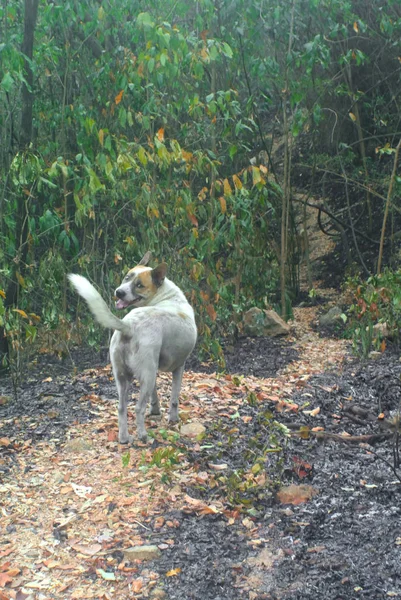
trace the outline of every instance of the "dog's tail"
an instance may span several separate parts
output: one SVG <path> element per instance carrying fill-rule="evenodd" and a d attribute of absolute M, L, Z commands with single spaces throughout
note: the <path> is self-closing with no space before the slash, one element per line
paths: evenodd
<path fill-rule="evenodd" d="M 118 318 L 111 312 L 106 303 L 98 292 L 93 286 L 85 277 L 75 274 L 68 274 L 68 278 L 78 294 L 84 298 L 95 318 L 103 327 L 111 329 L 118 330 L 122 332 L 126 332 L 130 331 L 130 326 L 126 323 Z"/>

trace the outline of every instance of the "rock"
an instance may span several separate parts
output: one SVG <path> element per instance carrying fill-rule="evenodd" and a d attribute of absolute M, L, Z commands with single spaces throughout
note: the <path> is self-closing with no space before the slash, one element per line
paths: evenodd
<path fill-rule="evenodd" d="M 185 423 L 191 418 L 191 412 L 187 410 L 181 410 L 179 413 L 180 420 Z"/>
<path fill-rule="evenodd" d="M 338 306 L 334 306 L 326 313 L 320 316 L 319 321 L 319 325 L 325 327 L 336 325 L 337 323 L 342 322 L 342 316 L 343 312 Z"/>
<path fill-rule="evenodd" d="M 151 597 L 154 598 L 162 600 L 167 598 L 167 595 L 165 591 L 161 588 L 155 588 L 151 593 Z"/>
<path fill-rule="evenodd" d="M 368 356 L 369 359 L 373 360 L 377 360 L 381 358 L 382 354 L 381 352 L 377 351 L 371 351 Z"/>
<path fill-rule="evenodd" d="M 290 331 L 290 326 L 273 310 L 264 310 L 254 307 L 243 313 L 242 321 L 241 334 L 244 336 L 252 336 L 256 337 L 265 336 L 269 336 L 274 337 L 282 335 L 288 335 Z"/>
<path fill-rule="evenodd" d="M 385 323 L 378 323 L 373 326 L 373 330 L 374 334 L 379 335 L 380 338 L 387 338 L 391 337 L 391 333 L 387 325 L 387 323 L 383 322 Z"/>
<path fill-rule="evenodd" d="M 161 552 L 157 546 L 153 545 L 143 545 L 141 546 L 134 546 L 123 551 L 124 556 L 125 560 L 131 561 L 136 560 L 153 560 L 161 558 Z"/>
<path fill-rule="evenodd" d="M 64 447 L 64 451 L 68 453 L 84 453 L 92 449 L 91 444 L 85 440 L 81 438 L 75 438 L 67 441 Z"/>
<path fill-rule="evenodd" d="M 193 421 L 192 423 L 185 424 L 181 427 L 180 432 L 183 436 L 191 438 L 195 438 L 205 433 L 206 429 L 201 423 L 197 421 Z"/>

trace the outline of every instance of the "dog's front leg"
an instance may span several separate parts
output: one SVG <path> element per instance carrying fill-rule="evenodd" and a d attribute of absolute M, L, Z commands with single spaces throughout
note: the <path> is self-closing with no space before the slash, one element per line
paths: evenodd
<path fill-rule="evenodd" d="M 169 422 L 174 423 L 178 421 L 178 414 L 179 396 L 181 388 L 182 379 L 184 371 L 184 365 L 183 365 L 177 369 L 173 372 L 172 385 L 170 404 L 168 419 Z"/>
<path fill-rule="evenodd" d="M 126 377 L 117 373 L 115 377 L 119 400 L 118 414 L 119 442 L 122 444 L 131 443 L 133 438 L 133 437 L 128 434 L 127 411 L 128 400 L 129 386 L 129 382 Z"/>

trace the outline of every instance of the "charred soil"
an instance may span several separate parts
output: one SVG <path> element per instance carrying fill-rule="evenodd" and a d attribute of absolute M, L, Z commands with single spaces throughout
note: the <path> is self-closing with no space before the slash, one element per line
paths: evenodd
<path fill-rule="evenodd" d="M 210 366 L 192 362 L 183 382 L 182 421 L 202 423 L 206 430 L 193 438 L 180 434 L 180 428 L 169 428 L 165 421 L 149 421 L 150 444 L 121 447 L 116 440 L 115 389 L 106 355 L 97 358 L 76 354 L 75 363 L 90 367 L 74 374 L 68 365 L 43 361 L 30 371 L 15 397 L 11 381 L 1 380 L 0 483 L 4 526 L 0 540 L 2 598 L 36 600 L 55 598 L 163 598 L 172 600 L 311 599 L 334 600 L 360 598 L 375 600 L 401 596 L 401 488 L 398 461 L 398 418 L 401 396 L 399 355 L 387 351 L 379 360 L 362 363 L 349 355 L 345 342 L 321 338 L 307 325 L 317 309 L 304 308 L 305 324 L 297 328 L 291 340 L 244 339 L 229 352 L 227 374 L 216 375 Z M 127 559 L 126 550 L 136 546 L 157 546 L 160 556 L 149 561 Z M 160 377 L 161 397 L 168 396 L 168 377 Z M 295 321 L 302 322 L 300 311 Z"/>

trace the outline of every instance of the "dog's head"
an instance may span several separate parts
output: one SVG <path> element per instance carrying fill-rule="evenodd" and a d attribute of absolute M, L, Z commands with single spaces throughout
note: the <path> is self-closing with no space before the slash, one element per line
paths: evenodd
<path fill-rule="evenodd" d="M 167 268 L 166 263 L 162 263 L 153 269 L 147 266 L 145 266 L 151 256 L 147 253 L 136 267 L 130 270 L 125 277 L 121 285 L 116 289 L 115 294 L 118 298 L 116 302 L 116 308 L 121 309 L 129 307 L 135 308 L 148 305 L 157 293 L 162 285 L 165 279 Z"/>

